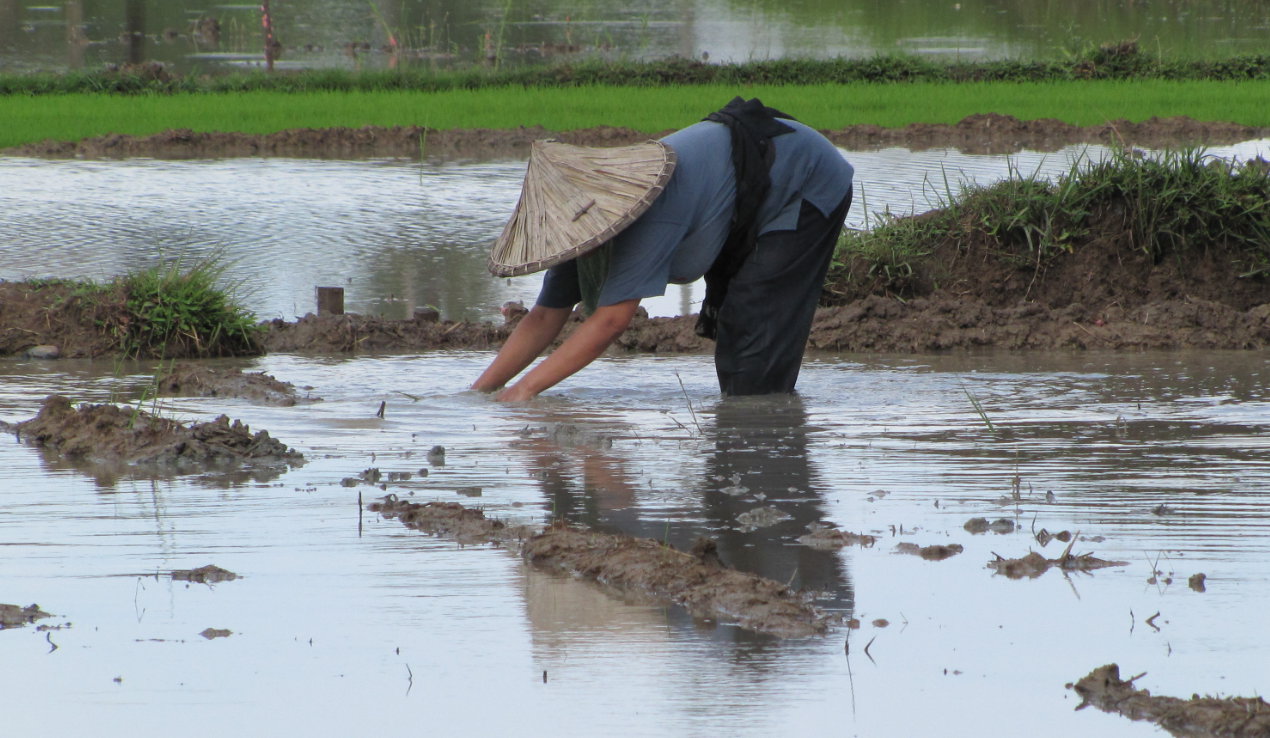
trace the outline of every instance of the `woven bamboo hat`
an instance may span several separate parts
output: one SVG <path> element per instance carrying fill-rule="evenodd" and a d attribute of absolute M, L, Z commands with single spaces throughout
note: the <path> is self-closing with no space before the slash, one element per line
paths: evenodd
<path fill-rule="evenodd" d="M 632 223 L 660 196 L 676 164 L 675 152 L 659 140 L 631 146 L 609 148 L 581 147 L 550 140 L 534 142 L 519 202 L 490 255 L 488 267 L 493 275 L 505 277 L 532 273 L 572 259 L 599 247 Z"/>

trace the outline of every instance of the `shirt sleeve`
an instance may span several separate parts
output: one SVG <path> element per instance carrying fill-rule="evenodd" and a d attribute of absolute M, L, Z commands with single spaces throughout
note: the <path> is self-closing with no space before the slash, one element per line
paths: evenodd
<path fill-rule="evenodd" d="M 571 260 L 552 267 L 548 269 L 544 277 L 537 300 L 537 304 L 543 307 L 554 308 L 572 308 L 582 299 L 578 281 L 576 260 Z"/>

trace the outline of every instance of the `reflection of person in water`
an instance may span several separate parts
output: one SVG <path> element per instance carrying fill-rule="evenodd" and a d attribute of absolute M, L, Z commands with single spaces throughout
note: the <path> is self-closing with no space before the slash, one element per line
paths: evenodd
<path fill-rule="evenodd" d="M 799 545 L 795 539 L 807 532 L 807 525 L 824 519 L 820 485 L 809 458 L 806 410 L 797 395 L 772 395 L 759 397 L 726 399 L 716 405 L 714 426 L 706 429 L 715 443 L 698 486 L 705 521 L 652 519 L 639 501 L 649 493 L 625 469 L 621 459 L 575 433 L 556 433 L 552 443 L 533 442 L 535 475 L 541 482 L 553 515 L 588 527 L 669 542 L 680 550 L 689 551 L 702 535 L 715 541 L 722 564 L 800 588 L 824 592 L 828 600 L 820 604 L 845 613 L 852 609 L 853 595 L 839 554 Z M 753 528 L 744 524 L 763 508 L 773 508 L 781 521 Z M 567 448 L 572 447 L 582 455 L 580 481 L 572 471 L 578 467 Z"/>
<path fill-rule="evenodd" d="M 823 591 L 832 598 L 832 607 L 850 609 L 852 597 L 839 555 L 795 543 L 811 523 L 822 521 L 824 514 L 821 485 L 809 458 L 807 413 L 799 396 L 775 396 L 756 398 L 734 398 L 719 403 L 715 409 L 714 450 L 707 462 L 701 489 L 705 514 L 713 522 L 721 560 L 734 568 L 807 589 Z M 788 518 L 748 532 L 736 523 L 739 517 L 767 507 Z"/>

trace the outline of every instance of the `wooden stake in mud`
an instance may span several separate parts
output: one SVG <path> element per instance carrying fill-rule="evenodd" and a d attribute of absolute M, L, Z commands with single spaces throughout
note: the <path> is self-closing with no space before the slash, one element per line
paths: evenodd
<path fill-rule="evenodd" d="M 340 287 L 316 287 L 316 294 L 318 315 L 344 315 L 344 289 Z"/>
<path fill-rule="evenodd" d="M 264 31 L 264 52 L 267 71 L 272 72 L 274 68 L 274 59 L 275 43 L 270 8 L 270 0 L 262 0 L 261 8 L 262 16 L 262 24 Z"/>

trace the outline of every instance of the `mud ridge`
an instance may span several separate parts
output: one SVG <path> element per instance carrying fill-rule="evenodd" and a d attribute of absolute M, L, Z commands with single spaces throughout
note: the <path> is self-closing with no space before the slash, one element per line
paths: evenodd
<path fill-rule="evenodd" d="M 331 158 L 423 157 L 440 160 L 526 158 L 532 141 L 550 137 L 579 145 L 604 146 L 626 145 L 665 135 L 669 130 L 652 134 L 621 127 L 602 126 L 570 131 L 556 131 L 537 126 L 508 129 L 467 129 L 437 130 L 419 126 L 367 127 L 355 128 L 295 129 L 260 135 L 225 132 L 198 132 L 188 129 L 170 130 L 148 136 L 104 135 L 76 141 L 47 140 L 0 151 L 4 155 L 61 158 L 110 158 L 145 157 L 166 159 L 273 156 Z M 1185 117 L 1153 118 L 1137 123 L 1119 119 L 1095 126 L 1080 127 L 1052 119 L 1022 120 L 1006 115 L 990 113 L 969 116 L 955 124 L 912 124 L 899 128 L 864 125 L 821 131 L 837 145 L 857 151 L 899 146 L 912 149 L 951 148 L 974 154 L 1010 153 L 1026 149 L 1048 151 L 1079 143 L 1133 145 L 1155 148 L 1173 145 L 1228 144 L 1270 136 L 1270 129 L 1223 122 L 1198 121 Z"/>
<path fill-rule="evenodd" d="M 679 551 L 659 541 L 584 530 L 559 522 L 536 534 L 526 526 L 511 526 L 485 517 L 482 512 L 447 502 L 412 503 L 391 495 L 369 506 L 370 510 L 401 521 L 406 526 L 468 544 L 499 543 L 517 550 L 529 563 L 545 569 L 569 573 L 627 594 L 649 597 L 679 605 L 696 617 L 734 623 L 747 629 L 786 638 L 811 636 L 826 633 L 835 620 L 810 603 L 809 598 L 777 582 L 721 566 L 708 541 L 697 547 L 696 555 Z"/>
<path fill-rule="evenodd" d="M 1270 704 L 1260 698 L 1229 697 L 1225 698 L 1192 696 L 1189 700 L 1174 697 L 1154 696 L 1147 690 L 1135 688 L 1133 683 L 1145 674 L 1126 680 L 1121 680 L 1118 665 L 1110 664 L 1095 669 L 1070 687 L 1083 699 L 1077 710 L 1093 705 L 1104 712 L 1119 714 L 1132 720 L 1153 722 L 1179 738 L 1263 738 L 1270 734 Z"/>
<path fill-rule="evenodd" d="M 173 366 L 169 372 L 159 380 L 157 389 L 160 395 L 167 396 L 221 397 L 244 398 L 260 404 L 283 407 L 292 407 L 301 399 L 312 402 L 321 399 L 310 397 L 298 398 L 295 386 L 279 380 L 262 372 L 244 372 L 239 369 L 221 369 L 190 363 L 181 363 Z"/>
<path fill-rule="evenodd" d="M 303 456 L 261 431 L 253 435 L 245 424 L 223 415 L 212 421 L 187 425 L 140 410 L 107 404 L 74 406 L 65 396 L 53 395 L 45 399 L 36 417 L 7 427 L 28 443 L 49 449 L 66 458 L 93 464 L 121 464 L 192 473 L 204 470 L 254 466 L 282 468 L 304 464 Z"/>

